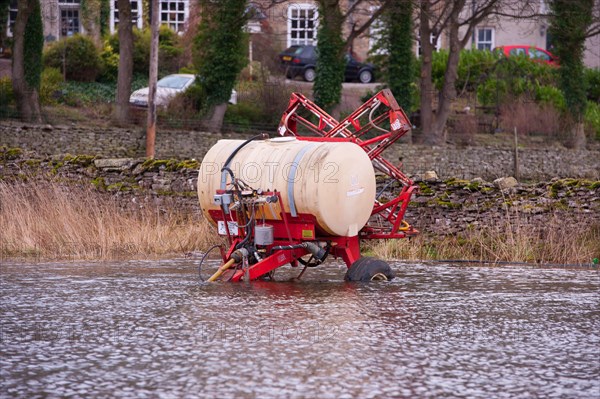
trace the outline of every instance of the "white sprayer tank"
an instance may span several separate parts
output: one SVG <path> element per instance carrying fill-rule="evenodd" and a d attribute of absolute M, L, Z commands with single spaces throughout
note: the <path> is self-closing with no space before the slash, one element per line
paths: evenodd
<path fill-rule="evenodd" d="M 373 208 L 376 190 L 376 183 L 372 164 L 366 153 L 357 144 L 346 142 L 322 142 L 298 140 L 292 137 L 282 137 L 268 140 L 252 141 L 245 146 L 234 156 L 229 165 L 236 177 L 255 189 L 277 191 L 281 193 L 284 210 L 294 216 L 298 214 L 310 214 L 315 216 L 320 227 L 324 233 L 340 236 L 356 236 L 369 219 Z M 221 209 L 212 201 L 217 190 L 223 187 L 221 169 L 232 152 L 242 144 L 243 140 L 219 140 L 205 155 L 200 168 L 198 183 L 198 192 L 200 205 L 206 217 L 212 221 L 207 211 Z M 232 180 L 227 175 L 227 185 Z"/>

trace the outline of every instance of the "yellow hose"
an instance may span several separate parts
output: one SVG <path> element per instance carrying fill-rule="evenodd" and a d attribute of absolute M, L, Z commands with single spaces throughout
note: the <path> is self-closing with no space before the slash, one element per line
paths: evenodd
<path fill-rule="evenodd" d="M 207 281 L 209 282 L 213 282 L 222 275 L 222 273 L 232 266 L 235 262 L 235 259 L 232 258 L 220 267 Z"/>
<path fill-rule="evenodd" d="M 399 228 L 399 231 L 406 231 L 410 230 L 411 227 L 409 223 L 404 220 L 402 220 L 401 225 Z"/>

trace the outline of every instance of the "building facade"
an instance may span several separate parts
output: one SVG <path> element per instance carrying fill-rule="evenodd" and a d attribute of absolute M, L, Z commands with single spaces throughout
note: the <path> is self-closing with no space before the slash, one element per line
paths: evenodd
<path fill-rule="evenodd" d="M 313 0 L 292 0 L 276 2 L 269 0 L 253 0 L 248 3 L 261 11 L 260 29 L 251 31 L 254 36 L 262 36 L 275 54 L 290 46 L 306 44 L 316 45 L 319 22 L 319 12 L 317 2 Z M 486 50 L 505 45 L 524 45 L 551 50 L 548 34 L 548 22 L 543 18 L 519 19 L 505 17 L 493 17 L 476 26 L 465 48 Z M 86 34 L 82 18 L 81 0 L 42 0 L 45 40 L 49 42 L 80 33 Z M 159 0 L 160 22 L 181 33 L 185 31 L 192 11 L 196 9 L 197 0 Z M 381 22 L 376 21 L 364 33 L 353 41 L 351 51 L 356 58 L 362 61 L 366 60 L 381 34 Z M 356 8 L 347 18 L 343 27 L 344 34 L 348 34 L 354 26 L 359 26 L 369 19 L 377 7 L 372 1 Z M 587 40 L 584 61 L 586 66 L 592 68 L 600 68 L 600 35 Z M 147 24 L 148 2 L 141 0 L 130 0 L 132 8 L 132 21 L 135 26 L 141 29 Z M 119 19 L 116 0 L 110 0 L 109 31 L 115 33 Z M 8 34 L 10 36 L 17 12 L 17 0 L 10 0 Z M 447 41 L 443 32 L 438 36 L 428 38 L 437 50 L 447 47 Z M 342 0 L 340 5 L 344 13 L 353 5 L 355 0 Z M 541 14 L 547 12 L 546 0 L 540 0 L 537 12 Z M 420 39 L 416 31 L 415 54 L 420 56 Z"/>

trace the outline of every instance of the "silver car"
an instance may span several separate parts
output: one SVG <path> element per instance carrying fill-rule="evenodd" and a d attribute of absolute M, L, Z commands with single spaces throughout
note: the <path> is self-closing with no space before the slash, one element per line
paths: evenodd
<path fill-rule="evenodd" d="M 192 74 L 172 74 L 164 77 L 157 82 L 156 100 L 156 107 L 166 107 L 169 103 L 176 95 L 185 91 L 193 84 L 196 79 L 196 76 Z M 131 94 L 129 102 L 133 105 L 143 107 L 148 107 L 148 98 L 149 88 L 146 87 L 135 91 Z M 232 89 L 232 94 L 228 102 L 232 104 L 237 104 L 237 92 Z"/>

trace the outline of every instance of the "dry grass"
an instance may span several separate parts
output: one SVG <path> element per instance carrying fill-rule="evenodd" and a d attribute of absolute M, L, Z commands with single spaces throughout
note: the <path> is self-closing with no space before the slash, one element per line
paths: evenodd
<path fill-rule="evenodd" d="M 201 215 L 181 208 L 174 201 L 157 204 L 151 200 L 134 203 L 130 202 L 127 207 L 110 195 L 79 187 L 66 187 L 50 183 L 43 185 L 28 183 L 21 185 L 9 185 L 0 182 L 0 255 L 6 257 L 39 257 L 45 259 L 110 259 L 155 258 L 182 254 L 203 249 L 220 241 L 214 230 Z M 557 217 L 550 218 L 545 225 L 535 229 L 524 227 L 519 214 L 507 214 L 504 221 L 483 227 L 465 229 L 461 234 L 428 237 L 426 233 L 411 240 L 369 241 L 367 251 L 378 257 L 389 259 L 424 260 L 456 259 L 498 262 L 525 262 L 571 264 L 587 264 L 600 255 L 600 225 L 597 220 L 587 224 L 566 224 Z"/>
<path fill-rule="evenodd" d="M 500 111 L 500 125 L 503 130 L 510 132 L 516 127 L 520 135 L 528 135 L 537 134 L 556 139 L 561 137 L 563 129 L 560 119 L 560 113 L 552 106 L 548 104 L 539 104 L 531 102 L 524 102 L 519 100 L 503 105 Z"/>
<path fill-rule="evenodd" d="M 589 264 L 600 255 L 600 225 L 597 221 L 586 225 L 562 225 L 556 217 L 543 226 L 536 229 L 524 227 L 514 220 L 475 229 L 466 229 L 462 234 L 432 237 L 420 236 L 411 240 L 394 240 L 374 242 L 369 249 L 375 256 L 387 259 L 428 260 L 468 260 L 486 262 L 527 262 L 545 264 Z"/>
<path fill-rule="evenodd" d="M 56 184 L 39 185 L 27 184 L 17 186 L 0 183 L 0 252 L 1 256 L 85 259 L 153 258 L 204 249 L 216 241 L 216 235 L 204 218 L 200 215 L 181 210 L 174 204 L 157 204 L 150 200 L 124 207 L 113 197 L 85 188 L 63 187 Z"/>

